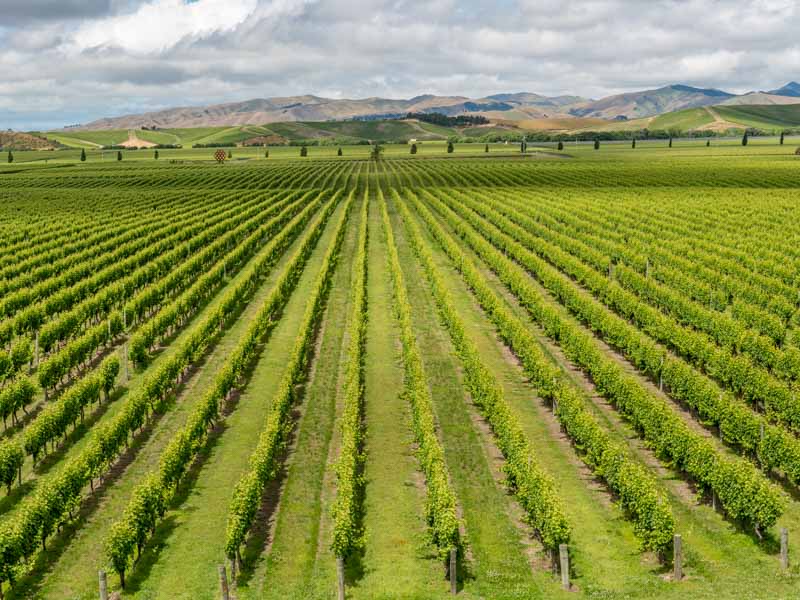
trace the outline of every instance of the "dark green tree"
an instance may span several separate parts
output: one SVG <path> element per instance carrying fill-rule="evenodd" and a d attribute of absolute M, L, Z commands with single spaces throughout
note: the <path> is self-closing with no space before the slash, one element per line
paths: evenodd
<path fill-rule="evenodd" d="M 154 159 L 157 160 L 159 159 L 159 152 L 160 151 L 156 150 L 154 152 Z"/>
<path fill-rule="evenodd" d="M 558 150 L 561 151 L 565 148 L 564 147 L 563 141 L 559 141 L 557 147 Z"/>
<path fill-rule="evenodd" d="M 710 145 L 711 140 L 709 139 L 707 139 L 706 147 L 710 147 L 711 143 Z"/>
<path fill-rule="evenodd" d="M 780 142 L 779 140 L 780 145 L 784 145 L 784 138 L 785 132 L 782 131 L 780 135 Z"/>
<path fill-rule="evenodd" d="M 308 150 L 306 146 L 304 145 L 303 145 L 300 150 L 300 156 L 303 157 L 307 157 L 308 153 Z"/>
<path fill-rule="evenodd" d="M 228 159 L 232 159 L 233 157 L 232 155 L 232 151 L 230 150 L 229 149 L 227 156 Z"/>
<path fill-rule="evenodd" d="M 599 139 L 596 138 L 594 141 L 594 149 L 597 150 L 600 148 L 600 143 Z"/>
<path fill-rule="evenodd" d="M 117 153 L 117 159 L 118 161 L 122 161 L 122 153 L 123 152 L 119 151 Z"/>
<path fill-rule="evenodd" d="M 447 153 L 453 153 L 454 151 L 454 146 L 452 141 L 448 141 L 447 148 Z"/>
<path fill-rule="evenodd" d="M 486 146 L 485 147 L 484 152 L 487 153 L 489 152 L 489 147 L 488 143 L 484 145 Z"/>
<path fill-rule="evenodd" d="M 636 147 L 636 140 L 634 137 L 632 140 L 632 149 L 635 149 Z"/>
<path fill-rule="evenodd" d="M 747 146 L 749 140 L 748 139 L 748 133 L 746 129 L 745 131 L 741 141 L 742 146 Z"/>
<path fill-rule="evenodd" d="M 10 165 L 11 162 L 12 164 L 14 159 L 12 151 L 9 150 L 7 160 Z"/>
<path fill-rule="evenodd" d="M 337 156 L 342 156 L 343 154 L 342 149 L 343 148 L 339 147 L 337 152 Z"/>
<path fill-rule="evenodd" d="M 668 147 L 671 148 L 673 147 L 673 139 L 671 135 L 669 138 Z"/>
<path fill-rule="evenodd" d="M 269 150 L 267 150 L 269 149 L 265 150 L 265 154 L 264 156 L 265 158 L 269 158 Z"/>
<path fill-rule="evenodd" d="M 383 151 L 383 148 L 380 144 L 376 143 L 371 147 L 370 156 L 371 159 L 377 161 L 381 160 Z"/>
<path fill-rule="evenodd" d="M 81 162 L 85 162 L 87 158 L 86 155 L 85 149 L 82 149 L 81 151 L 80 160 Z"/>
<path fill-rule="evenodd" d="M 410 154 L 414 155 L 417 154 L 417 147 L 416 143 L 412 143 L 411 147 L 410 148 Z"/>

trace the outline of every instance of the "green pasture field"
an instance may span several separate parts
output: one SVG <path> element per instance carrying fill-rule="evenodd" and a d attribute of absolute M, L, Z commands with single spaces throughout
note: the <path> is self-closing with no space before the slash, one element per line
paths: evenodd
<path fill-rule="evenodd" d="M 422 140 L 414 157 L 408 144 L 386 144 L 378 161 L 367 146 L 310 146 L 304 159 L 298 146 L 231 147 L 232 158 L 217 165 L 212 148 L 121 151 L 67 150 L 15 153 L 14 163 L 0 162 L 0 434 L 0 584 L 4 598 L 98 598 L 99 572 L 122 598 L 220 598 L 220 565 L 235 599 L 335 599 L 340 561 L 347 598 L 450 598 L 449 558 L 456 556 L 455 588 L 461 598 L 676 600 L 792 599 L 800 588 L 800 245 L 800 138 L 738 139 L 685 139 L 611 143 L 531 144 L 524 156 L 514 144 L 457 144 L 450 155 L 445 140 Z M 316 124 L 336 137 L 388 133 L 369 123 Z M 193 143 L 268 133 L 262 128 L 208 128 Z M 136 134 L 152 141 L 200 134 L 166 130 Z M 562 584 L 560 544 L 569 560 L 567 590 Z M 285 124 L 269 131 L 295 134 L 302 125 Z M 782 564 L 782 535 L 788 535 L 788 566 Z"/>

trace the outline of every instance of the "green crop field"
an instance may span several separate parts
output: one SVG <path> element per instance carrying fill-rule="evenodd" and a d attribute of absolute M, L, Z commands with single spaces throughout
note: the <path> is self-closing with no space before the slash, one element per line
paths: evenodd
<path fill-rule="evenodd" d="M 800 126 L 800 104 L 792 104 L 788 105 L 756 105 L 726 106 L 714 107 L 725 120 L 737 122 L 749 127 L 753 127 L 769 131 L 779 130 L 783 128 L 796 127 Z"/>
<path fill-rule="evenodd" d="M 214 149 L 182 149 L 111 151 L 77 149 L 15 153 L 14 163 L 0 162 L 0 497 L 0 590 L 3 598 L 92 599 L 103 582 L 122 598 L 211 600 L 221 597 L 221 572 L 233 599 L 329 599 L 342 584 L 347 598 L 445 599 L 454 591 L 464 599 L 790 599 L 800 591 L 800 171 L 797 139 L 755 138 L 745 147 L 735 140 L 622 143 L 550 145 L 520 155 L 518 145 L 421 143 L 414 157 L 407 144 L 388 144 L 377 161 L 364 145 L 310 147 L 304 159 L 296 147 L 239 148 L 221 165 L 213 160 Z M 261 127 L 137 132 L 142 139 L 221 140 L 269 133 Z M 383 133 L 373 123 L 326 123 L 314 131 L 353 138 Z M 289 138 L 309 124 L 281 124 L 268 129 Z"/>
<path fill-rule="evenodd" d="M 711 123 L 715 120 L 712 115 L 706 108 L 693 108 L 660 115 L 651 120 L 648 124 L 649 128 L 655 130 L 667 130 L 690 131 Z"/>
<path fill-rule="evenodd" d="M 74 131 L 48 132 L 44 134 L 48 138 L 53 139 L 69 147 L 82 148 L 95 148 L 101 146 L 107 146 L 119 144 L 126 141 L 129 138 L 127 130 L 106 130 L 104 131 Z"/>

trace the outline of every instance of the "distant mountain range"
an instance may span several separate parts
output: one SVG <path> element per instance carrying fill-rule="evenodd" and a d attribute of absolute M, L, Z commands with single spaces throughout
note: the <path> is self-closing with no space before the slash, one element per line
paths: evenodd
<path fill-rule="evenodd" d="M 776 90 L 738 95 L 715 89 L 707 89 L 675 84 L 656 89 L 619 94 L 596 100 L 572 96 L 549 97 L 533 93 L 502 93 L 480 98 L 453 96 L 422 95 L 409 99 L 368 98 L 364 99 L 330 99 L 311 95 L 258 99 L 206 106 L 173 108 L 142 114 L 105 118 L 71 129 L 93 130 L 155 128 L 177 128 L 252 125 L 280 122 L 311 121 L 371 120 L 401 117 L 410 112 L 442 113 L 451 116 L 462 114 L 480 114 L 492 119 L 523 121 L 534 119 L 562 119 L 568 117 L 581 117 L 620 120 L 648 117 L 683 109 L 715 105 L 800 104 L 800 83 L 793 81 Z"/>

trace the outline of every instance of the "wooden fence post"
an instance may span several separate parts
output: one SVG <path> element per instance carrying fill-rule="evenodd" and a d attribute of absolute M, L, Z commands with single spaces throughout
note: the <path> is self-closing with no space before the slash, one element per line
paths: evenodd
<path fill-rule="evenodd" d="M 787 570 L 789 568 L 788 545 L 788 529 L 784 527 L 785 528 L 781 528 L 780 538 L 781 548 L 781 566 L 783 570 Z"/>
<path fill-rule="evenodd" d="M 450 552 L 449 572 L 450 586 L 450 590 L 452 595 L 457 595 L 457 551 L 454 547 Z"/>
<path fill-rule="evenodd" d="M 345 600 L 345 588 L 344 565 L 344 561 L 343 557 L 337 557 L 337 568 L 338 590 L 338 600 Z"/>
<path fill-rule="evenodd" d="M 236 560 L 234 557 L 233 559 L 229 559 L 231 576 L 231 582 L 230 582 L 232 586 L 235 586 L 236 580 L 236 575 L 237 569 Z"/>
<path fill-rule="evenodd" d="M 124 345 L 124 355 L 123 360 L 125 367 L 125 376 L 126 382 L 130 380 L 129 367 L 129 360 L 128 345 L 127 340 Z"/>
<path fill-rule="evenodd" d="M 229 600 L 229 594 L 227 577 L 226 570 L 223 564 L 218 565 L 218 569 L 221 591 L 221 596 L 222 600 Z"/>
<path fill-rule="evenodd" d="M 105 570 L 99 570 L 99 596 L 100 600 L 108 600 L 107 576 Z"/>
<path fill-rule="evenodd" d="M 560 564 L 562 588 L 566 590 L 570 589 L 569 559 L 568 544 L 560 544 L 559 546 Z"/>
<path fill-rule="evenodd" d="M 674 561 L 673 559 L 674 572 L 673 577 L 675 581 L 680 581 L 682 578 L 682 539 L 680 534 L 674 534 Z"/>

